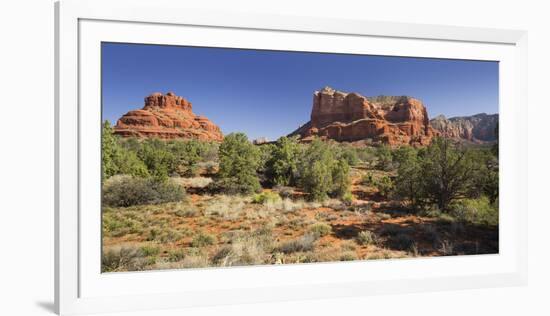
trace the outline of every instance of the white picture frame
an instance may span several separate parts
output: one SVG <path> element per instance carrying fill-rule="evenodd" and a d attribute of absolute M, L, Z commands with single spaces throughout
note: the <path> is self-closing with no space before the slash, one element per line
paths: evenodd
<path fill-rule="evenodd" d="M 230 12 L 191 10 L 178 0 L 160 0 L 79 1 L 65 0 L 55 3 L 56 19 L 55 135 L 56 139 L 55 272 L 55 307 L 59 314 L 74 314 L 188 307 L 229 304 L 342 297 L 348 296 L 521 285 L 527 283 L 527 178 L 526 118 L 527 90 L 527 35 L 525 31 L 469 28 L 446 26 L 267 15 L 255 15 Z M 99 177 L 100 137 L 100 51 L 98 45 L 103 41 L 314 51 L 425 57 L 494 60 L 500 61 L 500 136 L 501 182 L 499 255 L 491 255 L 310 264 L 209 269 L 100 274 L 100 264 Z M 327 37 L 331 40 L 332 49 L 327 46 Z"/>

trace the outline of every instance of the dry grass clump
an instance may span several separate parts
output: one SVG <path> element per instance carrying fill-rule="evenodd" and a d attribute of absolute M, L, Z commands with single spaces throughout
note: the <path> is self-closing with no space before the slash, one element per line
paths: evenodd
<path fill-rule="evenodd" d="M 355 251 L 356 249 L 357 248 L 355 243 L 351 240 L 346 240 L 341 243 L 340 248 L 343 251 Z"/>
<path fill-rule="evenodd" d="M 399 234 L 407 234 L 412 233 L 413 229 L 411 227 L 405 226 L 401 226 L 394 224 L 385 224 L 380 231 L 379 234 L 383 236 L 395 236 Z"/>
<path fill-rule="evenodd" d="M 401 250 L 410 251 L 417 247 L 416 246 L 415 242 L 412 237 L 405 233 L 399 233 L 389 241 L 392 247 Z"/>
<path fill-rule="evenodd" d="M 154 269 L 176 269 L 197 268 L 201 268 L 208 267 L 209 265 L 208 257 L 202 254 L 191 254 L 186 256 L 181 260 L 176 262 L 172 261 L 162 261 L 158 262 L 154 265 Z"/>
<path fill-rule="evenodd" d="M 332 231 L 332 226 L 326 223 L 322 222 L 318 222 L 313 224 L 309 227 L 309 232 L 313 234 L 315 234 L 321 237 L 325 236 L 331 233 Z"/>
<path fill-rule="evenodd" d="M 339 260 L 342 261 L 350 261 L 357 260 L 358 258 L 356 253 L 352 251 L 346 251 L 341 254 Z"/>
<path fill-rule="evenodd" d="M 115 246 L 104 249 L 102 256 L 102 272 L 134 271 L 144 270 L 146 266 L 150 263 L 145 256 L 141 248 L 131 245 L 126 245 L 122 246 Z"/>
<path fill-rule="evenodd" d="M 303 252 L 312 251 L 314 248 L 314 244 L 318 237 L 314 234 L 309 233 L 302 236 L 296 239 L 285 242 L 279 245 L 278 250 L 280 252 L 287 254 L 298 252 Z"/>
<path fill-rule="evenodd" d="M 207 246 L 212 245 L 217 241 L 215 236 L 213 235 L 202 232 L 199 232 L 193 239 L 190 246 L 194 247 L 199 248 Z"/>
<path fill-rule="evenodd" d="M 141 233 L 144 228 L 142 221 L 131 213 L 129 212 L 116 212 L 106 207 L 103 211 L 103 224 L 102 228 L 104 236 L 115 237 L 120 237 L 129 234 L 137 234 Z"/>
<path fill-rule="evenodd" d="M 199 209 L 196 208 L 191 206 L 189 206 L 187 207 L 175 210 L 174 214 L 177 216 L 186 218 L 195 217 L 199 216 L 201 214 Z"/>
<path fill-rule="evenodd" d="M 444 240 L 440 242 L 438 250 L 442 255 L 446 256 L 453 255 L 454 253 L 454 244 L 451 242 L 447 240 Z"/>
<path fill-rule="evenodd" d="M 206 188 L 209 184 L 213 182 L 213 179 L 209 177 L 202 177 L 198 176 L 198 177 L 185 178 L 181 177 L 176 177 L 172 178 L 173 181 L 186 188 L 197 188 L 201 189 Z"/>
<path fill-rule="evenodd" d="M 324 207 L 331 208 L 339 211 L 345 210 L 347 209 L 347 205 L 341 201 L 337 199 L 328 199 L 324 201 L 320 204 Z"/>
<path fill-rule="evenodd" d="M 272 195 L 275 193 L 270 193 L 269 197 L 266 197 L 265 192 L 259 197 L 255 196 L 254 199 L 262 202 L 255 202 L 262 204 L 264 209 L 269 212 L 273 212 L 278 211 L 285 213 L 289 213 L 294 212 L 303 208 L 307 206 L 307 205 L 303 200 L 299 200 L 295 201 L 289 198 L 280 198 L 279 195 Z"/>
<path fill-rule="evenodd" d="M 225 220 L 236 220 L 244 209 L 248 200 L 247 198 L 240 196 L 222 195 L 218 195 L 208 200 L 206 206 L 204 210 L 204 215 L 212 217 L 219 217 Z"/>
<path fill-rule="evenodd" d="M 368 230 L 363 231 L 359 232 L 355 240 L 360 245 L 368 245 L 375 244 L 376 242 L 376 235 L 372 232 Z"/>
<path fill-rule="evenodd" d="M 175 229 L 162 226 L 151 228 L 146 238 L 147 241 L 155 241 L 161 243 L 175 242 L 190 234 L 190 231 L 183 229 Z"/>
<path fill-rule="evenodd" d="M 241 232 L 236 234 L 233 234 L 228 241 L 229 245 L 222 246 L 216 251 L 211 260 L 214 265 L 222 266 L 251 265 L 266 263 L 270 263 L 271 253 L 273 249 L 272 244 L 273 238 L 271 228 L 268 226 L 264 226 L 250 233 Z"/>

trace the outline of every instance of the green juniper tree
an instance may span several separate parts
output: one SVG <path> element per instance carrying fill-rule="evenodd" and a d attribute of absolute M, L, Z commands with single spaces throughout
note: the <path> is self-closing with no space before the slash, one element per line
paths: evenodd
<path fill-rule="evenodd" d="M 224 191 L 235 194 L 238 193 L 248 194 L 259 191 L 261 188 L 257 172 L 260 161 L 260 154 L 258 149 L 250 142 L 245 134 L 241 133 L 231 133 L 225 137 L 219 148 L 219 157 L 220 165 L 218 175 L 218 183 Z"/>
<path fill-rule="evenodd" d="M 276 146 L 272 149 L 270 158 L 266 164 L 266 172 L 274 185 L 279 185 L 286 186 L 295 184 L 299 150 L 297 140 L 294 138 L 281 137 L 277 142 Z"/>

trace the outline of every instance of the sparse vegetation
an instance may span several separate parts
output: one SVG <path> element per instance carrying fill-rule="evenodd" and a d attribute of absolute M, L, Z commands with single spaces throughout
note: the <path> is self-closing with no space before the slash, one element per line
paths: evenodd
<path fill-rule="evenodd" d="M 306 144 L 284 137 L 273 143 L 254 145 L 241 133 L 227 135 L 221 144 L 196 141 L 120 138 L 113 136 L 111 126 L 107 123 L 103 126 L 102 197 L 103 243 L 102 271 L 107 272 L 232 266 L 398 258 L 428 255 L 445 255 L 498 253 L 498 159 L 493 149 L 486 147 L 467 147 L 441 139 L 435 139 L 431 145 L 422 148 L 381 146 L 361 148 L 318 139 Z"/>
<path fill-rule="evenodd" d="M 375 243 L 376 241 L 376 236 L 370 231 L 367 230 L 359 232 L 359 233 L 356 238 L 357 243 L 360 245 L 370 245 Z"/>

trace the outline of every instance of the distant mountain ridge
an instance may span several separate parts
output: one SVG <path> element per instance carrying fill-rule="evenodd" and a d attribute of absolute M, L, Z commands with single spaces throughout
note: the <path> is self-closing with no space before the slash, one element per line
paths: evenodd
<path fill-rule="evenodd" d="M 430 120 L 430 124 L 441 136 L 451 138 L 465 140 L 473 142 L 491 142 L 497 140 L 496 131 L 499 118 L 499 114 L 492 114 L 480 113 L 469 116 L 463 116 L 448 118 L 442 115 L 440 115 Z"/>

